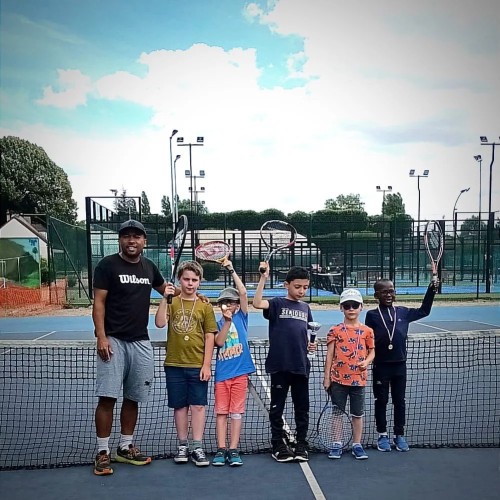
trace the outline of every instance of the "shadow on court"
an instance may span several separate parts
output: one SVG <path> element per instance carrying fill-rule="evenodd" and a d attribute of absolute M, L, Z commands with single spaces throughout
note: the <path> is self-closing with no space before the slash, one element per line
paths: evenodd
<path fill-rule="evenodd" d="M 278 464 L 269 454 L 243 455 L 244 466 L 237 468 L 211 466 L 200 468 L 191 463 L 180 465 L 170 459 L 153 461 L 151 465 L 139 467 L 122 464 L 114 464 L 115 475 L 104 477 L 93 476 L 92 467 L 84 466 L 45 470 L 0 471 L 2 498 L 10 500 L 22 500 L 35 497 L 39 500 L 58 498 L 69 500 L 86 500 L 90 498 L 117 498 L 122 495 L 139 500 L 153 498 L 189 498 L 218 499 L 222 498 L 243 499 L 335 499 L 339 498 L 381 500 L 399 499 L 410 500 L 432 500 L 452 498 L 456 500 L 497 500 L 500 489 L 499 448 L 477 449 L 413 449 L 408 453 L 382 453 L 369 449 L 369 460 L 357 461 L 348 453 L 339 460 L 328 460 L 325 454 L 312 454 L 305 472 L 299 464 L 293 463 Z M 308 482 L 309 470 L 320 491 L 314 491 Z"/>

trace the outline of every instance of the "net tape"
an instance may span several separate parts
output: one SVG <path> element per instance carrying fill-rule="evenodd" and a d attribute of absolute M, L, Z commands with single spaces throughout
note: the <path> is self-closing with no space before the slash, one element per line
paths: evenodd
<path fill-rule="evenodd" d="M 72 341 L 60 342 L 0 341 L 0 444 L 1 450 L 0 469 L 60 467 L 92 463 L 96 452 L 94 413 L 97 400 L 94 394 L 95 346 L 94 341 Z M 500 330 L 474 332 L 434 335 L 428 334 L 410 334 L 408 344 L 407 439 L 412 447 L 500 447 L 500 388 L 498 360 L 500 353 Z M 135 436 L 139 448 L 155 458 L 173 457 L 177 445 L 172 409 L 168 409 L 163 361 L 165 352 L 163 342 L 153 342 L 155 357 L 155 379 L 149 401 L 141 406 Z M 251 341 L 250 347 L 259 372 L 251 375 L 252 388 L 248 393 L 240 449 L 243 453 L 269 452 L 270 434 L 268 417 L 269 403 L 269 381 L 264 369 L 268 346 L 267 341 Z M 309 443 L 313 451 L 323 451 L 316 432 L 316 422 L 324 405 L 323 372 L 326 349 L 324 339 L 320 339 L 317 354 L 313 360 L 309 384 L 311 406 L 310 410 Z M 370 377 L 365 394 L 366 398 L 363 440 L 365 446 L 377 445 Z M 210 383 L 204 444 L 208 453 L 216 452 L 213 382 Z M 110 446 L 115 451 L 119 438 L 120 399 L 116 407 Z M 293 408 L 288 398 L 283 419 L 294 429 Z M 392 405 L 388 405 L 388 423 L 392 423 Z"/>

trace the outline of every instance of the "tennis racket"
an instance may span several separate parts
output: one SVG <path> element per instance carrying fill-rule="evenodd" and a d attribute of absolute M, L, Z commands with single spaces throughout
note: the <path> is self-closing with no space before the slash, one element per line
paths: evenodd
<path fill-rule="evenodd" d="M 343 450 L 348 447 L 352 439 L 353 434 L 352 421 L 347 413 L 332 402 L 330 398 L 323 408 L 317 422 L 316 431 L 321 444 L 327 451 L 331 450 L 334 446 L 340 446 Z"/>
<path fill-rule="evenodd" d="M 297 233 L 295 228 L 290 224 L 286 222 L 277 220 L 272 220 L 264 223 L 260 230 L 261 239 L 267 247 L 267 254 L 264 261 L 267 264 L 275 253 L 290 247 L 295 243 Z M 259 267 L 260 273 L 264 273 L 266 269 L 265 267 Z"/>
<path fill-rule="evenodd" d="M 180 259 L 183 251 L 188 227 L 188 220 L 185 215 L 181 215 L 176 224 L 170 246 L 170 256 L 172 268 L 170 283 L 174 284 Z M 166 303 L 171 304 L 173 296 L 168 294 Z"/>
<path fill-rule="evenodd" d="M 316 339 L 317 332 L 318 332 L 322 325 L 318 322 L 312 321 L 313 322 L 308 322 L 309 338 L 309 343 L 314 343 Z M 310 359 L 314 358 L 316 355 L 316 351 L 314 351 L 307 354 Z"/>
<path fill-rule="evenodd" d="M 199 245 L 195 249 L 195 255 L 198 259 L 210 262 L 213 262 L 221 264 L 230 256 L 231 252 L 231 247 L 226 242 L 222 241 L 209 241 Z"/>
<path fill-rule="evenodd" d="M 432 220 L 427 222 L 424 233 L 424 243 L 430 260 L 432 272 L 432 281 L 436 283 L 438 274 L 438 268 L 444 249 L 444 239 L 441 227 L 437 221 Z"/>

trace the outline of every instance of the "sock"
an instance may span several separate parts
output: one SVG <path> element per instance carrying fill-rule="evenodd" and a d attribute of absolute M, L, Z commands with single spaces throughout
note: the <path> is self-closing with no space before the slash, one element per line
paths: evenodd
<path fill-rule="evenodd" d="M 179 444 L 180 446 L 184 446 L 188 447 L 188 440 L 186 439 L 179 439 Z"/>
<path fill-rule="evenodd" d="M 119 448 L 123 450 L 128 450 L 130 445 L 133 443 L 133 435 L 126 435 L 120 434 L 120 437 Z"/>
<path fill-rule="evenodd" d="M 358 442 L 354 442 L 352 446 L 353 446 L 353 447 L 357 445 L 361 446 L 362 445 Z"/>
<path fill-rule="evenodd" d="M 202 448 L 202 441 L 197 441 L 193 440 L 192 443 L 192 449 L 194 450 L 198 448 Z"/>
<path fill-rule="evenodd" d="M 388 436 L 387 432 L 381 432 L 383 433 L 379 433 L 379 437 L 388 437 Z"/>
<path fill-rule="evenodd" d="M 105 438 L 101 438 L 97 437 L 97 440 L 98 452 L 105 451 L 108 455 L 110 451 L 109 448 L 109 441 L 110 437 L 109 436 Z"/>

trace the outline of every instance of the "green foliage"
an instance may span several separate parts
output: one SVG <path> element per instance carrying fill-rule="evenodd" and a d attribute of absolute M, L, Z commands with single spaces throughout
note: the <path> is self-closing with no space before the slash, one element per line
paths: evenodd
<path fill-rule="evenodd" d="M 127 217 L 128 218 L 137 218 L 138 213 L 138 209 L 136 203 L 136 198 L 127 196 L 127 191 L 123 188 L 120 196 L 116 197 L 114 201 L 114 207 L 115 211 L 118 215 Z"/>
<path fill-rule="evenodd" d="M 150 215 L 151 213 L 150 204 L 147 196 L 145 192 L 146 191 L 142 191 L 141 196 L 141 211 L 142 215 Z"/>
<path fill-rule="evenodd" d="M 335 199 L 329 199 L 325 201 L 325 209 L 330 210 L 354 210 L 363 211 L 364 204 L 361 200 L 359 194 L 350 194 L 348 195 L 340 195 Z"/>
<path fill-rule="evenodd" d="M 0 137 L 1 166 L 0 175 L 0 225 L 6 222 L 7 211 L 18 213 L 26 213 L 49 214 L 71 223 L 76 222 L 76 215 L 77 203 L 72 199 L 73 192 L 66 173 L 49 158 L 44 149 L 28 141 L 12 136 Z"/>
<path fill-rule="evenodd" d="M 169 197 L 164 195 L 163 196 L 161 200 L 161 214 L 167 217 L 172 214 L 171 206 Z"/>
<path fill-rule="evenodd" d="M 405 214 L 405 206 L 403 202 L 401 194 L 399 192 L 395 194 L 394 193 L 390 193 L 386 195 L 382 205 L 382 212 L 386 217 L 390 217 L 399 214 Z"/>

